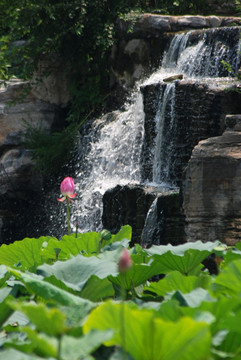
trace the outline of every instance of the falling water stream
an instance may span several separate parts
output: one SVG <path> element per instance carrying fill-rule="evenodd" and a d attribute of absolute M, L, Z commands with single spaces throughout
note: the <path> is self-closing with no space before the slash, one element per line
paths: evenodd
<path fill-rule="evenodd" d="M 197 80 L 201 78 L 227 76 L 221 60 L 229 62 L 235 71 L 239 69 L 239 57 L 240 43 L 230 46 L 222 40 L 217 29 L 213 29 L 200 32 L 191 31 L 175 35 L 163 58 L 161 67 L 147 79 L 137 85 L 137 89 L 132 95 L 131 101 L 126 104 L 126 110 L 113 112 L 87 124 L 81 131 L 79 139 L 79 155 L 75 178 L 76 190 L 78 197 L 72 206 L 71 226 L 74 231 L 77 222 L 80 231 L 99 231 L 102 226 L 101 220 L 102 212 L 102 198 L 104 193 L 117 185 L 136 184 L 141 183 L 141 152 L 144 133 L 144 122 L 145 116 L 143 108 L 143 102 L 140 87 L 153 83 L 161 82 L 167 77 L 174 74 L 183 74 L 185 78 L 193 78 Z M 171 139 L 167 148 L 163 149 L 163 131 L 164 123 L 168 117 L 168 130 L 171 135 L 174 130 L 175 124 L 174 102 L 175 104 L 175 81 L 166 84 L 165 90 L 160 91 L 159 99 L 156 111 L 155 121 L 157 134 L 153 150 L 153 165 L 152 184 L 169 188 L 173 186 L 169 179 L 169 172 L 172 165 L 169 161 L 163 162 L 164 151 L 171 153 L 173 145 Z M 227 28 L 228 36 L 233 36 L 228 33 L 235 30 L 235 28 Z"/>

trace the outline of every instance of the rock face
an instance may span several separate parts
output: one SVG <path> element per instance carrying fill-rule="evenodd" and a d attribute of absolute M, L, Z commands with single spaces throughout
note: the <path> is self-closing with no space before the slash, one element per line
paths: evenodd
<path fill-rule="evenodd" d="M 157 245 L 171 243 L 174 245 L 184 241 L 184 227 L 183 216 L 181 212 L 181 205 L 179 193 L 174 191 L 165 192 L 158 188 L 149 186 L 135 185 L 131 185 L 121 186 L 119 185 L 114 188 L 106 192 L 103 197 L 103 214 L 102 218 L 103 226 L 113 233 L 117 233 L 122 225 L 128 224 L 132 226 L 133 234 L 131 244 L 140 243 L 147 248 L 153 244 Z"/>
<path fill-rule="evenodd" d="M 29 84 L 21 81 L 12 81 L 6 85 L 0 88 L 0 184 L 0 240 L 1 238 L 1 229 L 7 219 L 9 220 L 15 216 L 15 211 L 19 207 L 28 206 L 28 200 L 35 197 L 40 191 L 42 187 L 42 177 L 34 169 L 34 165 L 32 152 L 24 146 L 24 134 L 26 130 L 27 124 L 42 130 L 49 131 L 60 126 L 62 114 L 61 110 L 55 105 L 37 98 L 31 91 L 26 96 L 26 91 L 29 91 Z"/>
<path fill-rule="evenodd" d="M 225 127 L 224 123 L 225 115 L 231 113 L 236 114 L 240 114 L 241 93 L 238 89 L 239 83 L 225 79 L 217 81 L 198 80 L 186 80 L 176 81 L 168 88 L 166 84 L 162 82 L 155 84 L 145 86 L 142 88 L 145 116 L 145 134 L 142 155 L 142 177 L 143 181 L 153 181 L 153 177 L 156 152 L 156 146 L 159 146 L 160 155 L 156 158 L 161 164 L 160 175 L 163 180 L 170 180 L 177 185 L 181 184 L 183 171 L 191 155 L 193 147 L 201 140 L 213 136 L 221 135 Z M 157 143 L 157 131 L 162 131 L 161 143 Z M 158 110 L 158 102 L 161 100 L 162 111 L 157 118 Z M 171 98 L 163 105 L 164 100 L 168 91 Z"/>
<path fill-rule="evenodd" d="M 40 100 L 59 107 L 64 108 L 68 106 L 71 100 L 69 89 L 69 84 L 64 66 L 59 57 L 56 56 L 56 54 L 51 54 L 48 56 L 44 56 L 39 63 L 38 71 L 36 72 L 31 81 L 32 89 L 32 93 L 36 98 Z"/>
<path fill-rule="evenodd" d="M 187 223 L 186 227 L 187 241 L 193 241 L 197 240 L 208 241 L 219 240 L 229 245 L 233 244 L 240 240 L 241 230 L 241 193 L 240 189 L 241 177 L 241 116 L 236 116 L 232 115 L 227 118 L 229 126 L 233 126 L 233 129 L 228 128 L 221 136 L 207 139 L 200 142 L 194 149 L 186 171 L 183 187 L 183 207 Z"/>

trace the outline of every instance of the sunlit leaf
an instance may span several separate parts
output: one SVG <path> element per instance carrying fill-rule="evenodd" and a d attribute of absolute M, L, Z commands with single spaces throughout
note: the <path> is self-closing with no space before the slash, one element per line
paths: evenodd
<path fill-rule="evenodd" d="M 63 313 L 57 308 L 52 308 L 48 309 L 44 304 L 29 303 L 16 301 L 10 301 L 10 306 L 14 309 L 23 312 L 36 327 L 36 329 L 49 335 L 54 336 L 58 336 L 64 333 L 66 329 L 65 322 L 65 317 Z"/>
<path fill-rule="evenodd" d="M 4 323 L 9 317 L 13 312 L 7 301 L 9 296 L 16 296 L 18 290 L 18 286 L 17 285 L 12 288 L 7 286 L 1 289 L 0 290 L 0 325 L 1 327 Z"/>
<path fill-rule="evenodd" d="M 53 285 L 47 282 L 43 281 L 43 277 L 35 274 L 24 273 L 18 270 L 9 268 L 9 271 L 18 279 L 25 284 L 25 285 L 30 291 L 39 296 L 43 299 L 53 301 L 60 304 L 65 305 L 81 305 L 79 306 L 86 305 L 90 309 L 95 305 L 89 301 L 81 298 L 72 294 Z"/>
<path fill-rule="evenodd" d="M 147 254 L 151 256 L 162 265 L 162 272 L 165 273 L 176 270 L 186 275 L 191 274 L 195 269 L 195 268 L 199 267 L 201 263 L 205 258 L 211 254 L 215 246 L 219 245 L 219 242 L 213 242 L 203 243 L 200 241 L 192 243 L 188 243 L 176 246 L 168 245 L 165 246 L 163 245 L 158 246 L 154 245 L 149 249 L 146 250 Z"/>
<path fill-rule="evenodd" d="M 94 256 L 90 257 L 86 257 L 81 255 L 78 255 L 73 258 L 63 262 L 59 261 L 52 265 L 45 264 L 37 268 L 38 273 L 45 277 L 49 277 L 53 275 L 58 279 L 62 281 L 65 285 L 77 291 L 81 291 L 84 286 L 90 277 L 94 275 L 102 279 L 107 278 L 111 274 L 118 274 L 116 255 L 116 253 L 110 255 L 110 252 L 106 252 L 105 256 L 99 257 Z"/>
<path fill-rule="evenodd" d="M 164 279 L 162 279 L 157 282 L 152 282 L 147 286 L 144 289 L 152 292 L 160 296 L 164 296 L 166 293 L 171 292 L 177 290 L 181 291 L 183 293 L 187 293 L 191 291 L 195 288 L 200 286 L 200 280 L 199 282 L 200 277 L 194 276 L 186 276 L 177 271 L 173 271 L 166 275 Z"/>
<path fill-rule="evenodd" d="M 191 307 L 199 307 L 202 302 L 217 302 L 215 301 L 217 300 L 212 297 L 211 296 L 207 290 L 200 288 L 196 288 L 190 292 L 185 294 L 180 291 L 176 291 L 173 296 L 171 294 L 171 298 L 177 299 L 180 303 L 181 305 Z M 170 298 L 170 295 L 167 295 L 166 298 Z"/>
<path fill-rule="evenodd" d="M 240 294 L 241 294 L 241 258 L 240 260 L 236 260 L 229 263 L 222 269 L 214 281 L 213 288 L 214 292 L 218 294 L 224 294 L 232 296 L 236 296 Z"/>
<path fill-rule="evenodd" d="M 31 267 L 35 267 L 41 264 L 45 261 L 45 258 L 42 256 L 41 251 L 43 243 L 48 241 L 51 237 L 41 237 L 37 239 L 35 238 L 26 238 L 20 241 L 16 241 L 12 244 L 7 245 L 3 244 L 0 248 L 0 263 L 9 266 L 21 266 L 22 270 L 30 269 Z"/>
<path fill-rule="evenodd" d="M 107 298 L 115 296 L 114 295 L 114 291 L 113 287 L 111 283 L 107 278 L 103 279 L 101 279 L 94 275 L 92 275 L 88 280 L 85 285 L 80 294 L 82 298 L 88 299 L 92 301 L 102 301 Z"/>
<path fill-rule="evenodd" d="M 174 323 L 162 320 L 155 312 L 144 309 L 140 310 L 130 304 L 116 304 L 112 302 L 106 302 L 92 311 L 84 325 L 84 332 L 87 333 L 93 329 L 105 330 L 110 328 L 114 330 L 114 335 L 112 339 L 105 342 L 107 346 L 115 345 L 124 346 L 127 352 L 136 360 L 164 359 L 168 360 L 179 359 L 185 360 L 196 359 L 204 359 L 208 356 L 210 349 L 211 338 L 208 325 L 200 322 L 196 322 L 190 318 L 182 318 Z"/>
<path fill-rule="evenodd" d="M 12 349 L 3 349 L 5 350 L 0 350 L 0 358 L 4 359 L 5 360 L 42 360 L 43 358 L 36 355 L 29 355 L 20 351 L 19 351 Z"/>
<path fill-rule="evenodd" d="M 125 238 L 128 243 L 131 238 L 131 227 L 127 225 L 122 227 L 120 231 L 116 235 L 112 235 L 109 240 L 103 240 L 100 245 L 101 233 L 94 232 L 78 233 L 76 238 L 75 234 L 68 235 L 64 235 L 59 241 L 56 239 L 50 239 L 50 240 L 42 253 L 45 258 L 56 259 L 56 254 L 54 249 L 57 247 L 61 250 L 58 256 L 58 259 L 61 260 L 69 259 L 71 255 L 75 256 L 81 253 L 89 255 L 94 254 L 98 254 L 100 249 L 112 244 L 116 242 L 122 242 Z"/>
<path fill-rule="evenodd" d="M 123 274 L 119 274 L 116 276 L 109 276 L 109 280 L 115 284 L 128 290 L 132 289 L 144 283 L 155 275 L 157 275 L 161 273 L 160 269 L 161 265 L 157 262 L 152 261 L 148 264 L 133 264 L 131 268 L 125 273 Z"/>

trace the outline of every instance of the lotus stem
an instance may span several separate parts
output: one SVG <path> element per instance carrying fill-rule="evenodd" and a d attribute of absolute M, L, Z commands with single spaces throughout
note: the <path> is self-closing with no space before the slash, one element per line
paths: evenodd
<path fill-rule="evenodd" d="M 70 235 L 70 214 L 69 205 L 69 201 L 67 198 L 67 217 L 68 231 L 68 235 Z"/>

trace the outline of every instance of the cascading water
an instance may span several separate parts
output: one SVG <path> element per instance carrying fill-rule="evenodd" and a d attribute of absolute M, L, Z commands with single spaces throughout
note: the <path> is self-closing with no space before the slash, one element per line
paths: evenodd
<path fill-rule="evenodd" d="M 153 164 L 153 180 L 152 178 L 154 184 L 168 184 L 169 180 L 170 166 L 171 168 L 170 157 L 165 155 L 172 152 L 173 144 L 171 140 L 171 134 L 173 133 L 174 121 L 175 116 L 174 111 L 173 105 L 175 100 L 175 82 L 171 82 L 167 84 L 164 92 L 160 98 L 155 119 L 156 127 L 156 137 L 154 153 Z M 165 133 L 170 135 L 169 137 L 170 139 L 168 146 L 164 147 L 163 145 L 164 135 L 163 137 L 165 122 L 169 123 L 168 124 L 168 128 Z M 168 117 L 168 122 L 166 121 Z"/>
<path fill-rule="evenodd" d="M 79 141 L 80 157 L 77 172 L 76 189 L 79 196 L 78 204 L 74 211 L 76 220 L 81 231 L 94 230 L 99 230 L 101 227 L 102 197 L 106 190 L 119 184 L 124 185 L 128 183 L 136 183 L 140 182 L 140 167 L 139 167 L 143 134 L 143 123 L 144 115 L 141 94 L 137 92 L 134 103 L 129 106 L 129 109 L 123 112 L 115 112 L 107 115 L 93 122 L 91 126 L 91 132 L 88 134 L 81 134 Z"/>
<path fill-rule="evenodd" d="M 79 149 L 80 153 L 77 166 L 75 180 L 78 198 L 72 205 L 73 213 L 71 221 L 73 231 L 77 221 L 79 231 L 97 231 L 101 230 L 102 197 L 106 190 L 112 188 L 118 184 L 123 185 L 133 183 L 140 183 L 142 178 L 141 169 L 142 146 L 144 135 L 144 125 L 145 115 L 143 111 L 143 102 L 140 87 L 153 83 L 162 82 L 164 78 L 181 72 L 185 77 L 216 77 L 225 75 L 225 70 L 220 61 L 227 61 L 236 72 L 240 64 L 238 55 L 239 49 L 239 41 L 223 41 L 221 36 L 216 29 L 203 31 L 192 31 L 175 35 L 163 59 L 162 66 L 138 87 L 133 100 L 127 111 L 119 112 L 114 112 L 94 121 L 83 128 L 79 141 Z M 155 120 L 155 130 L 156 134 L 155 145 L 150 151 L 153 159 L 152 173 L 148 178 L 148 182 L 160 186 L 165 186 L 170 188 L 171 184 L 169 174 L 173 165 L 171 154 L 175 137 L 173 133 L 178 130 L 175 125 L 175 81 L 166 84 L 160 91 Z M 226 30 L 230 39 L 232 30 L 239 33 L 239 29 L 231 28 Z M 164 141 L 164 137 L 169 137 L 169 141 Z"/>

